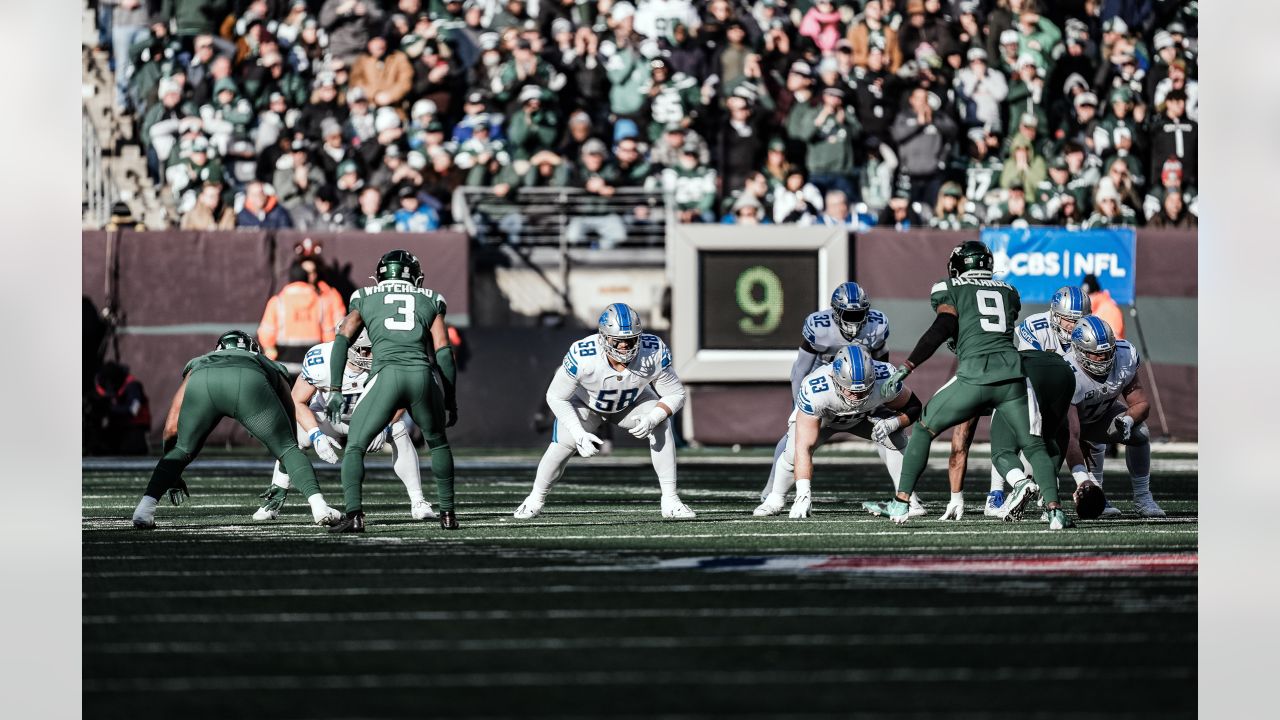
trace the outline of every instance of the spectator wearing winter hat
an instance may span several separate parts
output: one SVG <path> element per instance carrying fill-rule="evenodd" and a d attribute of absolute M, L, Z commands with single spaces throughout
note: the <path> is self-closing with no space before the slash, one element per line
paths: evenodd
<path fill-rule="evenodd" d="M 1038 125 L 1044 125 L 1048 122 L 1044 105 L 1047 100 L 1043 68 L 1039 64 L 1036 56 L 1025 52 L 1017 60 L 1014 76 L 1010 80 L 1006 101 L 1007 111 L 1007 127 L 1013 128 L 1022 116 L 1029 114 L 1035 117 Z"/>
<path fill-rule="evenodd" d="M 418 41 L 411 35 L 404 38 L 411 43 L 404 51 L 411 60 L 412 82 L 410 97 L 429 100 L 437 105 L 439 115 L 451 118 L 456 112 L 456 98 L 465 96 L 467 89 L 465 82 L 466 72 L 455 53 L 444 51 L 448 46 L 435 38 Z"/>
<path fill-rule="evenodd" d="M 298 138 L 290 144 L 290 153 L 280 156 L 275 165 L 272 182 L 281 205 L 292 214 L 297 208 L 311 203 L 319 189 L 326 181 L 324 171 L 318 166 L 312 163 L 306 142 Z"/>
<path fill-rule="evenodd" d="M 1098 156 L 1095 142 L 1099 139 L 1097 133 L 1101 120 L 1097 117 L 1098 99 L 1093 92 L 1085 92 L 1076 95 L 1073 101 L 1073 112 L 1065 118 L 1056 135 L 1062 138 L 1064 142 L 1075 142 L 1088 150 L 1091 154 Z"/>
<path fill-rule="evenodd" d="M 968 127 L 980 126 L 993 129 L 998 133 L 1004 128 L 1001 119 L 1000 106 L 1008 94 L 1008 86 L 1002 73 L 987 66 L 987 52 L 979 47 L 969 48 L 967 55 L 968 65 L 957 72 L 954 84 L 962 119 Z"/>
<path fill-rule="evenodd" d="M 348 138 L 353 146 L 357 151 L 368 143 L 372 142 L 377 133 L 376 126 L 376 115 L 371 107 L 367 93 L 362 87 L 354 87 L 349 90 L 346 97 L 348 108 L 348 116 L 343 129 L 344 136 Z"/>
<path fill-rule="evenodd" d="M 907 105 L 897 116 L 891 128 L 891 134 L 899 149 L 899 173 L 909 181 L 911 202 L 934 203 L 940 182 L 944 159 L 950 142 L 956 135 L 956 123 L 944 112 L 936 112 L 930 101 L 930 93 L 925 87 L 916 87 L 909 93 Z"/>
<path fill-rule="evenodd" d="M 955 44 L 950 28 L 938 9 L 938 3 L 934 3 L 935 10 L 931 13 L 926 6 L 925 0 L 908 0 L 906 4 L 906 24 L 899 30 L 899 44 L 904 58 L 918 58 L 921 45 L 928 45 L 938 57 L 944 56 Z"/>
<path fill-rule="evenodd" d="M 1198 227 L 1198 219 L 1185 204 L 1182 193 L 1174 191 L 1165 193 L 1159 207 L 1159 211 L 1148 219 L 1148 227 L 1167 229 L 1176 228 L 1181 229 Z"/>
<path fill-rule="evenodd" d="M 555 111 L 543 106 L 544 90 L 536 85 L 525 85 L 519 96 L 520 109 L 508 118 L 506 130 L 508 141 L 508 148 L 514 160 L 525 160 L 540 151 L 553 149 L 559 136 L 559 118 Z"/>
<path fill-rule="evenodd" d="M 831 0 L 816 0 L 803 16 L 797 32 L 802 37 L 809 38 L 823 54 L 834 51 L 836 44 L 844 35 L 844 25 L 840 14 Z"/>
<path fill-rule="evenodd" d="M 246 185 L 243 208 L 236 216 L 236 228 L 280 229 L 293 227 L 292 220 L 287 211 L 279 205 L 278 197 L 267 193 L 263 183 L 254 181 Z"/>
<path fill-rule="evenodd" d="M 772 216 L 775 223 L 794 223 L 804 225 L 813 224 L 823 211 L 824 199 L 822 192 L 808 180 L 804 169 L 797 166 L 790 169 L 785 176 L 782 186 L 774 189 L 774 197 Z"/>
<path fill-rule="evenodd" d="M 592 138 L 582 145 L 579 162 L 570 174 L 569 186 L 581 189 L 587 193 L 587 199 L 581 202 L 579 212 L 569 221 L 565 235 L 567 241 L 576 245 L 584 244 L 589 235 L 598 236 L 600 248 L 612 248 L 626 240 L 627 229 L 622 217 L 607 200 L 615 195 L 616 189 L 606 176 L 609 172 L 607 161 L 608 149 L 602 140 Z"/>
<path fill-rule="evenodd" d="M 999 153 L 1000 140 L 991 130 L 980 128 L 971 128 L 966 137 L 965 148 L 967 159 L 965 170 L 965 178 L 966 196 L 983 206 L 989 202 L 988 194 L 998 188 L 1003 168 L 1003 159 Z"/>
<path fill-rule="evenodd" d="M 671 122 L 666 125 L 661 136 L 651 147 L 649 155 L 651 162 L 655 165 L 663 167 L 674 167 L 679 163 L 685 147 L 695 147 L 700 164 L 709 164 L 711 160 L 710 151 L 705 140 L 692 129 L 688 129 L 678 122 Z"/>
<path fill-rule="evenodd" d="M 644 96 L 644 106 L 640 113 L 647 121 L 645 134 L 648 141 L 653 142 L 659 137 L 668 123 L 677 122 L 688 128 L 699 115 L 701 96 L 698 84 L 695 79 L 680 73 L 673 73 L 664 58 L 656 57 L 650 63 L 651 81 Z"/>
<path fill-rule="evenodd" d="M 845 91 L 838 87 L 828 87 L 821 92 L 821 104 L 806 126 L 799 127 L 800 139 L 806 143 L 805 165 L 810 174 L 809 179 L 822 191 L 837 189 L 845 193 L 846 197 L 857 197 L 857 185 L 853 178 L 856 166 L 856 149 L 860 143 L 861 126 L 855 114 L 847 109 L 844 103 Z"/>
<path fill-rule="evenodd" d="M 1010 154 L 1005 160 L 999 183 L 1001 187 L 1007 189 L 1016 186 L 1021 187 L 1027 195 L 1032 195 L 1039 184 L 1046 179 L 1047 169 L 1043 157 L 1038 154 L 1031 143 L 1022 136 L 1015 136 L 1011 145 Z"/>
<path fill-rule="evenodd" d="M 751 104 L 744 97 L 734 96 L 726 99 L 729 114 L 722 122 L 718 135 L 719 140 L 717 149 L 715 166 L 719 169 L 725 188 L 736 188 L 741 186 L 749 175 L 756 173 L 764 155 L 766 141 L 761 129 L 761 121 Z"/>
<path fill-rule="evenodd" d="M 1147 186 L 1146 169 L 1134 152 L 1133 132 L 1127 127 L 1121 126 L 1114 129 L 1110 150 L 1103 155 L 1103 166 L 1109 168 L 1113 166 L 1116 160 L 1122 161 L 1126 166 L 1127 171 L 1133 185 L 1139 190 Z"/>
<path fill-rule="evenodd" d="M 1181 207 L 1185 208 L 1190 214 L 1198 216 L 1198 195 L 1195 186 L 1184 182 L 1181 163 L 1175 158 L 1166 161 L 1156 182 L 1143 200 L 1143 214 L 1149 220 L 1160 213 L 1168 194 L 1177 194 L 1181 196 Z"/>
<path fill-rule="evenodd" d="M 957 15 L 952 30 L 959 50 L 964 53 L 973 48 L 981 48 L 986 52 L 987 41 L 986 34 L 980 13 L 981 3 L 977 0 L 962 0 L 956 4 Z"/>
<path fill-rule="evenodd" d="M 366 96 L 377 106 L 394 106 L 399 104 L 413 86 L 414 72 L 408 58 L 399 49 L 388 52 L 387 39 L 381 36 L 373 36 L 368 39 L 365 52 L 359 55 L 351 65 L 349 89 L 362 89 Z"/>
<path fill-rule="evenodd" d="M 1154 177 L 1168 159 L 1175 158 L 1181 163 L 1185 180 L 1194 185 L 1197 181 L 1198 159 L 1198 124 L 1186 117 L 1187 96 L 1183 90 L 1173 89 L 1164 98 L 1164 106 L 1159 108 L 1159 114 L 1152 119 L 1150 125 L 1150 152 L 1152 173 Z"/>
<path fill-rule="evenodd" d="M 896 191 L 879 216 L 878 225 L 884 227 L 891 227 L 898 231 L 902 232 L 921 227 L 925 224 L 917 208 L 918 204 L 909 200 L 909 190 L 901 189 Z"/>
<path fill-rule="evenodd" d="M 289 107 L 300 107 L 306 103 L 310 94 L 305 80 L 298 74 L 287 69 L 282 56 L 279 52 L 273 51 L 259 57 L 256 64 L 247 70 L 245 84 L 245 95 L 256 111 L 261 111 L 267 107 L 271 95 L 277 93 L 281 95 Z"/>
<path fill-rule="evenodd" d="M 513 115 L 524 105 L 531 89 L 541 92 L 557 91 L 564 86 L 565 80 L 552 66 L 535 53 L 530 42 L 522 38 L 516 41 L 510 60 L 503 64 L 492 87 L 495 100 L 504 111 Z"/>
<path fill-rule="evenodd" d="M 152 105 L 142 119 L 140 135 L 147 157 L 148 168 L 153 179 L 158 182 L 162 179 L 161 169 L 165 164 L 177 142 L 184 118 L 190 118 L 195 115 L 195 109 L 188 103 L 182 103 L 181 87 L 176 82 L 166 79 L 159 83 L 159 102 Z"/>
<path fill-rule="evenodd" d="M 225 154 L 229 143 L 233 136 L 243 137 L 248 135 L 248 129 L 255 116 L 251 103 L 241 95 L 235 81 L 227 78 L 217 82 L 214 87 L 213 101 L 209 104 L 202 106 L 199 111 L 204 131 L 208 134 L 213 147 Z"/>
<path fill-rule="evenodd" d="M 309 203 L 298 207 L 292 214 L 296 229 L 306 231 L 343 231 L 351 228 L 351 215 L 349 210 L 341 205 L 339 195 L 335 187 L 331 185 L 322 185 Z"/>
<path fill-rule="evenodd" d="M 899 43 L 897 30 L 885 21 L 883 7 L 878 0 L 868 2 L 860 15 L 856 16 L 848 31 L 846 38 L 852 47 L 852 61 L 857 66 L 867 68 L 871 48 L 876 45 L 887 55 L 883 58 L 888 73 L 896 73 L 903 63 L 903 54 Z"/>
<path fill-rule="evenodd" d="M 1101 228 L 1121 226 L 1133 226 L 1137 224 L 1137 216 L 1131 208 L 1121 202 L 1121 195 L 1113 187 L 1100 187 L 1094 202 L 1095 209 L 1084 224 L 1084 228 Z"/>
<path fill-rule="evenodd" d="M 676 167 L 662 170 L 659 177 L 662 188 L 672 194 L 678 220 L 683 223 L 703 223 L 714 222 L 713 210 L 717 188 L 717 174 L 715 170 L 700 163 L 693 148 L 686 146 Z"/>
<path fill-rule="evenodd" d="M 1098 199 L 1105 193 L 1113 194 L 1122 205 L 1124 210 L 1131 211 L 1136 221 L 1137 213 L 1141 211 L 1142 203 L 1142 197 L 1131 173 L 1128 165 L 1123 158 L 1113 158 L 1106 166 L 1107 171 L 1100 180 L 1094 195 L 1094 207 L 1098 207 Z"/>
<path fill-rule="evenodd" d="M 395 229 L 400 232 L 428 232 L 438 229 L 440 225 L 438 216 L 430 206 L 423 203 L 416 190 L 411 187 L 402 187 L 397 194 L 399 208 L 394 212 Z"/>
<path fill-rule="evenodd" d="M 190 193 L 192 197 L 199 193 L 204 184 L 215 181 L 221 183 L 224 173 L 221 160 L 213 154 L 205 137 L 201 135 L 193 139 L 190 146 L 190 152 L 168 167 L 165 172 L 166 180 L 175 199 L 182 199 L 185 194 Z"/>
<path fill-rule="evenodd" d="M 380 3 L 369 0 L 325 0 L 319 14 L 319 23 L 325 30 L 329 40 L 329 50 L 335 58 L 350 64 L 367 46 L 368 41 L 375 31 L 380 29 L 385 19 L 385 15 Z"/>
<path fill-rule="evenodd" d="M 967 210 L 966 206 L 967 202 L 962 188 L 958 183 L 951 181 L 943 184 L 939 192 L 932 216 L 928 222 L 929 227 L 937 229 L 950 230 L 957 230 L 977 228 L 980 223 L 978 218 Z"/>
<path fill-rule="evenodd" d="M 1117 130 L 1123 128 L 1128 131 L 1130 137 L 1138 151 L 1143 147 L 1144 134 L 1139 113 L 1145 113 L 1145 107 L 1135 106 L 1136 95 L 1126 85 L 1112 89 L 1109 98 L 1109 112 L 1099 120 L 1093 134 L 1095 153 L 1102 156 L 1114 147 L 1114 138 Z"/>
<path fill-rule="evenodd" d="M 1145 77 L 1145 96 L 1153 99 L 1155 89 L 1161 81 L 1167 78 L 1170 64 L 1181 56 L 1181 47 L 1174 42 L 1173 37 L 1166 29 L 1155 32 L 1153 39 L 1153 46 L 1156 53 Z"/>

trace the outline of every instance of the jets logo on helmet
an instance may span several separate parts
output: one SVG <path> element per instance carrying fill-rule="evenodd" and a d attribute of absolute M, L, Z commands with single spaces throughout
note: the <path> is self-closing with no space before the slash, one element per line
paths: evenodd
<path fill-rule="evenodd" d="M 370 370 L 372 365 L 372 345 L 366 328 L 362 328 L 358 337 L 350 342 L 347 357 L 348 363 L 366 372 Z M 342 322 L 341 320 L 335 328 L 335 333 L 341 332 Z"/>
<path fill-rule="evenodd" d="M 260 354 L 261 348 L 255 339 L 243 331 L 239 330 L 230 330 L 222 334 L 218 339 L 215 345 L 215 350 L 238 349 Z"/>
<path fill-rule="evenodd" d="M 1064 286 L 1055 292 L 1050 304 L 1050 309 L 1054 330 L 1064 345 L 1070 343 L 1072 334 L 1077 323 L 1083 316 L 1091 314 L 1091 303 L 1088 295 L 1077 286 Z"/>
<path fill-rule="evenodd" d="M 1074 355 L 1082 368 L 1091 375 L 1097 378 L 1104 378 L 1110 373 L 1115 361 L 1116 345 L 1114 333 L 1108 324 L 1096 315 L 1086 315 L 1078 321 L 1071 337 Z"/>
<path fill-rule="evenodd" d="M 608 306 L 602 313 L 598 322 L 598 331 L 604 341 L 606 356 L 618 362 L 627 364 L 636 357 L 639 347 L 639 337 L 643 331 L 641 321 L 637 312 L 625 303 L 615 303 Z"/>
<path fill-rule="evenodd" d="M 994 269 L 994 258 L 989 248 L 981 242 L 976 240 L 968 240 L 954 248 L 948 261 L 948 271 L 951 278 L 970 277 L 990 277 Z"/>
<path fill-rule="evenodd" d="M 831 365 L 833 379 L 839 393 L 846 402 L 855 407 L 860 405 L 869 398 L 875 386 L 876 376 L 874 364 L 871 358 L 860 346 L 853 345 L 840 349 Z"/>
<path fill-rule="evenodd" d="M 857 336 L 865 322 L 870 308 L 870 302 L 864 290 L 855 282 L 850 281 L 843 283 L 835 289 L 831 298 L 831 305 L 841 333 L 847 340 L 851 340 Z"/>
<path fill-rule="evenodd" d="M 396 249 L 386 253 L 382 256 L 378 263 L 374 279 L 379 282 L 389 280 L 403 281 L 420 287 L 423 279 L 423 273 L 418 259 L 411 253 L 402 249 Z"/>

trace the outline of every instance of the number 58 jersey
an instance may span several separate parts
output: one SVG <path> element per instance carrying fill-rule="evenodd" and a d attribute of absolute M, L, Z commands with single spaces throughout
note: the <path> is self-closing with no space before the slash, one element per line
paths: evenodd
<path fill-rule="evenodd" d="M 599 333 L 588 336 L 574 343 L 564 357 L 561 370 L 557 371 L 547 395 L 564 399 L 575 398 L 589 408 L 606 415 L 621 413 L 634 405 L 644 389 L 652 385 L 660 397 L 684 396 L 683 386 L 673 368 L 669 350 L 663 341 L 656 336 L 647 333 L 640 336 L 637 356 L 621 371 L 612 368 L 605 354 L 605 345 Z M 680 408 L 672 407 L 673 412 Z"/>
<path fill-rule="evenodd" d="M 861 423 L 883 406 L 886 400 L 881 393 L 882 386 L 895 369 L 891 364 L 873 360 L 875 372 L 875 384 L 869 395 L 859 403 L 852 403 L 845 399 L 836 387 L 830 364 L 819 367 L 806 376 L 796 397 L 796 407 L 792 415 L 792 421 L 800 413 L 816 417 L 820 422 L 820 427 L 847 430 Z"/>
<path fill-rule="evenodd" d="M 383 367 L 388 365 L 429 367 L 434 363 L 430 333 L 431 326 L 437 316 L 443 316 L 447 310 L 444 297 L 433 291 L 400 280 L 384 280 L 373 286 L 363 288 L 352 293 L 349 310 L 359 312 L 370 337 L 374 361 L 369 375 L 374 376 Z"/>

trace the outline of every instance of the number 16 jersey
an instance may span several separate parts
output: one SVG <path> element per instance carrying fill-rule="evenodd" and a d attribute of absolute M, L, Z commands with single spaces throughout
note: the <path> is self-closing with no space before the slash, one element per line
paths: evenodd
<path fill-rule="evenodd" d="M 1021 308 L 1019 295 L 1016 289 L 1004 282 L 985 278 L 948 278 L 937 283 L 932 287 L 930 301 L 935 311 L 941 305 L 949 305 L 955 308 L 958 320 L 956 351 L 958 361 L 957 378 L 975 384 L 992 384 L 1023 377 L 1020 360 L 1013 339 L 1013 329 Z"/>
<path fill-rule="evenodd" d="M 445 315 L 446 303 L 442 296 L 430 289 L 420 288 L 404 281 L 385 280 L 374 286 L 363 288 L 352 293 L 349 309 L 359 312 L 369 334 L 374 360 L 369 374 L 372 378 L 383 367 L 390 365 L 415 367 L 430 367 L 433 363 L 433 344 L 430 339 L 430 328 L 436 317 Z"/>

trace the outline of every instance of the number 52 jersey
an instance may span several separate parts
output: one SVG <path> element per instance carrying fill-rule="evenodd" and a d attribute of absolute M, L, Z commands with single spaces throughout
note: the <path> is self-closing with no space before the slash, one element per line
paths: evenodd
<path fill-rule="evenodd" d="M 683 386 L 673 368 L 669 350 L 663 341 L 655 335 L 645 333 L 640 336 L 638 353 L 628 366 L 620 371 L 613 368 L 605 355 L 604 344 L 599 334 L 590 335 L 572 344 L 552 382 L 547 394 L 567 399 L 574 398 L 589 408 L 603 414 L 610 415 L 622 412 L 634 405 L 646 387 L 652 385 L 660 397 L 683 396 Z"/>

